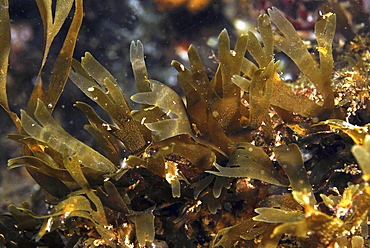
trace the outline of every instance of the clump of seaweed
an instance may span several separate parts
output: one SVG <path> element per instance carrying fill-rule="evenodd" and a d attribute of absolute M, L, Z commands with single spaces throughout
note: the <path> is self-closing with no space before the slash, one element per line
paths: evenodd
<path fill-rule="evenodd" d="M 48 214 L 39 214 L 26 202 L 19 207 L 9 205 L 9 214 L 0 214 L 0 241 L 8 247 L 62 247 L 191 247 L 195 246 L 232 247 L 237 243 L 245 247 L 288 247 L 283 244 L 307 247 L 316 246 L 363 247 L 368 237 L 367 223 L 370 197 L 369 175 L 370 147 L 369 124 L 360 127 L 349 124 L 339 109 L 346 107 L 337 100 L 339 89 L 332 87 L 333 56 L 332 49 L 337 16 L 333 13 L 322 14 L 315 27 L 319 63 L 310 53 L 290 22 L 274 7 L 258 18 L 258 29 L 261 41 L 251 32 L 240 36 L 232 50 L 227 30 L 223 30 L 218 37 L 218 68 L 213 78 L 209 79 L 196 49 L 192 44 L 188 51 L 190 69 L 175 60 L 171 63 L 178 72 L 178 81 L 184 92 L 185 102 L 173 89 L 148 77 L 142 42 L 131 42 L 130 57 L 138 91 L 130 100 L 140 104 L 140 109 L 134 111 L 114 78 L 89 52 L 79 62 L 72 57 L 82 19 L 82 0 L 56 1 L 55 12 L 51 2 L 37 0 L 45 29 L 44 54 L 38 79 L 26 110 L 21 110 L 20 119 L 9 107 L 6 89 L 10 38 L 8 2 L 0 0 L 1 51 L 0 104 L 13 120 L 20 132 L 7 137 L 22 144 L 24 156 L 8 160 L 9 168 L 24 166 L 43 190 L 48 207 Z M 94 107 L 78 101 L 74 105 L 84 113 L 89 123 L 83 127 L 96 139 L 104 155 L 68 134 L 51 115 L 69 75 L 72 82 L 107 113 L 111 121 L 101 119 Z M 280 77 L 277 71 L 280 62 L 275 60 L 275 48 L 287 54 L 320 94 L 322 98 L 316 101 L 294 93 Z M 74 13 L 70 27 L 53 69 L 53 73 L 48 86 L 44 89 L 41 75 L 53 41 L 74 5 Z M 335 173 L 339 173 L 339 168 L 333 167 L 331 157 L 357 164 L 362 176 L 355 174 L 336 188 Z M 264 142 L 264 146 L 256 145 L 256 135 L 259 131 Z M 365 73 L 365 65 L 359 61 L 354 65 Z M 325 146 L 330 141 L 334 151 L 326 151 Z M 327 162 L 323 157 L 325 151 L 331 156 Z M 361 99 L 367 99 L 362 106 L 366 106 L 369 96 L 364 94 Z M 130 155 L 123 158 L 123 149 Z M 358 100 L 346 97 L 346 102 Z M 246 52 L 254 59 L 247 59 Z M 329 177 L 317 176 L 329 173 Z M 199 241 L 199 232 L 204 236 Z M 369 85 L 362 85 L 365 91 Z"/>

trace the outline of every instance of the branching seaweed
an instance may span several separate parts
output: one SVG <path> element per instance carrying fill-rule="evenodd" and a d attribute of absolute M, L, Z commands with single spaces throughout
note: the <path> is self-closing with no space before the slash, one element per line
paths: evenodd
<path fill-rule="evenodd" d="M 318 67 L 316 62 L 308 51 L 302 40 L 296 32 L 293 26 L 283 15 L 283 14 L 273 7 L 268 13 L 272 21 L 283 35 L 283 37 L 277 33 L 274 33 L 274 43 L 277 48 L 289 56 L 295 63 L 301 71 L 317 88 L 323 97 L 323 102 L 322 106 L 308 105 L 294 105 L 296 109 L 298 106 L 307 110 L 294 111 L 312 117 L 316 116 L 322 119 L 329 117 L 334 107 L 334 97 L 331 85 L 331 77 L 333 64 L 332 49 L 332 42 L 334 37 L 336 24 L 336 14 L 330 13 L 321 16 L 321 20 L 318 21 L 315 26 L 315 33 L 318 44 L 318 48 L 320 60 L 320 64 Z M 282 103 L 278 104 L 274 104 L 280 107 L 289 109 L 288 102 Z"/>
<path fill-rule="evenodd" d="M 9 205 L 9 214 L 0 215 L 0 242 L 9 247 L 76 247 L 156 247 L 160 241 L 176 247 L 211 246 L 233 247 L 238 241 L 241 247 L 279 247 L 285 241 L 305 247 L 343 246 L 360 248 L 368 236 L 367 226 L 370 196 L 370 147 L 369 124 L 359 127 L 338 119 L 327 119 L 334 114 L 334 95 L 331 85 L 333 64 L 332 47 L 337 17 L 332 13 L 321 15 L 315 26 L 319 63 L 314 59 L 290 22 L 274 7 L 257 19 L 261 42 L 253 32 L 241 35 L 232 50 L 227 30 L 223 30 L 218 37 L 218 67 L 213 78 L 208 77 L 195 46 L 191 45 L 188 50 L 189 68 L 176 61 L 171 64 L 178 72 L 177 78 L 187 101 L 166 85 L 149 78 L 146 66 L 143 46 L 140 41 L 132 42 L 130 48 L 130 58 L 138 92 L 130 98 L 141 106 L 139 110 L 133 110 L 112 75 L 89 52 L 79 61 L 71 59 L 82 20 L 82 0 L 52 1 L 36 0 L 44 27 L 44 52 L 36 83 L 26 110 L 21 110 L 20 118 L 10 109 L 6 89 L 10 40 L 8 1 L 0 0 L 0 104 L 11 117 L 20 134 L 8 135 L 8 138 L 23 145 L 24 156 L 8 160 L 9 168 L 24 166 L 43 189 L 48 206 L 48 214 L 39 214 L 26 202 L 19 207 Z M 84 126 L 102 148 L 104 155 L 68 134 L 51 115 L 65 84 L 68 76 L 74 84 L 107 113 L 111 120 L 103 120 L 92 105 L 81 102 L 74 103 L 85 115 L 89 123 Z M 277 70 L 280 61 L 275 61 L 274 48 L 286 53 L 322 95 L 322 102 L 315 102 L 305 96 L 297 95 L 281 80 Z M 74 14 L 62 48 L 55 62 L 48 87 L 44 90 L 42 77 L 53 42 L 72 9 Z M 334 136 L 337 143 L 333 144 L 335 153 L 345 157 L 344 169 L 318 168 L 330 137 Z M 351 179 L 336 188 L 335 173 L 348 170 L 347 160 L 362 171 L 362 179 L 355 170 L 350 170 Z M 314 183 L 307 170 L 325 171 L 330 177 Z M 304 132 L 294 135 L 289 128 L 300 125 L 300 121 L 306 125 Z M 361 70 L 365 74 L 365 62 L 361 61 Z M 121 157 L 125 148 L 130 153 L 125 157 Z M 354 142 L 352 149 L 344 141 Z M 322 121 L 309 127 L 317 118 Z M 338 134 L 328 131 L 326 125 Z M 254 59 L 247 59 L 246 52 Z"/>
<path fill-rule="evenodd" d="M 114 77 L 87 52 L 80 65 L 77 61 L 73 61 L 73 71 L 70 72 L 70 77 L 75 84 L 88 96 L 99 104 L 109 115 L 118 127 L 118 128 L 112 129 L 109 125 L 105 125 L 106 129 L 123 142 L 127 149 L 134 154 L 139 153 L 148 145 L 140 129 L 139 125 L 133 118 L 130 113 L 131 109 L 122 91 L 115 82 Z"/>
<path fill-rule="evenodd" d="M 43 58 L 39 72 L 37 76 L 37 81 L 28 104 L 27 109 L 28 113 L 33 113 L 38 98 L 42 100 L 47 106 L 50 106 L 50 110 L 53 110 L 63 90 L 68 78 L 68 73 L 71 67 L 72 58 L 83 16 L 83 0 L 56 1 L 55 11 L 53 17 L 53 1 L 36 0 L 39 9 L 44 27 L 44 45 Z M 55 62 L 49 84 L 45 91 L 43 88 L 42 73 L 53 41 L 59 32 L 73 6 L 73 2 L 75 6 L 74 15 L 64 42 L 63 45 Z"/>
<path fill-rule="evenodd" d="M 231 156 L 227 167 L 215 166 L 220 172 L 210 172 L 210 173 L 221 176 L 228 177 L 247 177 L 262 180 L 274 184 L 283 186 L 288 184 L 285 178 L 280 176 L 276 171 L 269 158 L 260 148 L 256 147 L 249 143 L 239 143 L 232 146 L 237 148 Z"/>

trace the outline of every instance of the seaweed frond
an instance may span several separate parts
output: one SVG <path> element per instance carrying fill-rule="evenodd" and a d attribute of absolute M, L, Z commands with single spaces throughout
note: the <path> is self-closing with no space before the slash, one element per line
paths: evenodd
<path fill-rule="evenodd" d="M 284 186 L 288 185 L 287 179 L 279 175 L 274 167 L 271 162 L 267 154 L 260 148 L 253 145 L 249 143 L 241 143 L 237 144 L 233 144 L 233 147 L 237 148 L 232 154 L 228 163 L 227 167 L 215 166 L 220 172 L 212 171 L 208 171 L 211 173 L 219 176 L 228 177 L 247 177 L 264 181 L 274 184 Z"/>
<path fill-rule="evenodd" d="M 9 5 L 8 0 L 1 0 L 0 5 L 4 7 L 0 7 L 0 17 L 1 21 L 0 24 L 0 32 L 2 36 L 0 40 L 0 105 L 8 114 L 12 120 L 15 124 L 19 132 L 22 131 L 20 121 L 18 117 L 15 113 L 10 110 L 7 93 L 6 87 L 7 81 L 8 64 L 10 51 L 10 27 L 9 10 L 8 12 Z"/>
<path fill-rule="evenodd" d="M 178 71 L 177 79 L 184 93 L 185 100 L 171 88 L 149 77 L 144 58 L 144 49 L 141 41 L 131 42 L 130 58 L 138 92 L 130 98 L 141 106 L 134 111 L 114 78 L 88 51 L 80 62 L 71 58 L 82 19 L 82 0 L 52 1 L 36 0 L 45 30 L 43 57 L 35 86 L 26 110 L 21 110 L 20 118 L 10 109 L 6 90 L 6 77 L 10 43 L 8 1 L 0 0 L 0 31 L 4 34 L 0 41 L 0 104 L 14 121 L 20 134 L 9 135 L 8 138 L 23 145 L 24 156 L 8 160 L 8 168 L 24 166 L 45 192 L 48 213 L 39 214 L 26 202 L 19 207 L 9 205 L 9 214 L 0 215 L 1 242 L 8 246 L 31 247 L 52 246 L 57 243 L 67 246 L 137 247 L 156 246 L 160 240 L 174 246 L 187 246 L 233 247 L 238 241 L 241 247 L 279 247 L 285 242 L 308 247 L 312 245 L 333 247 L 338 244 L 349 247 L 359 247 L 368 236 L 367 224 L 370 198 L 370 139 L 368 122 L 357 126 L 340 119 L 327 119 L 344 117 L 347 101 L 362 101 L 358 111 L 369 111 L 366 78 L 367 61 L 357 58 L 348 62 L 360 71 L 362 81 L 355 87 L 362 97 L 342 96 L 337 87 L 332 88 L 333 56 L 332 47 L 337 17 L 332 13 L 321 15 L 315 26 L 319 63 L 310 53 L 305 44 L 287 18 L 274 7 L 258 17 L 258 31 L 261 38 L 251 32 L 239 36 L 233 49 L 226 29 L 220 32 L 218 39 L 218 67 L 213 78 L 209 78 L 194 45 L 188 48 L 189 68 L 174 60 L 171 65 Z M 64 130 L 52 116 L 52 112 L 63 89 L 68 76 L 77 87 L 106 113 L 111 120 L 103 120 L 92 105 L 77 101 L 74 106 L 82 111 L 89 123 L 83 126 L 97 141 L 105 155 L 78 140 Z M 280 77 L 274 47 L 286 54 L 314 86 L 323 98 L 314 100 L 296 93 Z M 74 15 L 62 48 L 54 65 L 49 85 L 45 90 L 41 78 L 53 42 L 71 11 Z M 350 166 L 357 170 L 337 186 L 338 174 Z M 334 95 L 341 101 L 334 112 Z M 326 124 L 331 130 L 321 130 Z M 332 158 L 344 160 L 338 163 Z"/>
<path fill-rule="evenodd" d="M 131 115 L 131 108 L 128 104 L 126 99 L 122 91 L 118 86 L 113 77 L 110 73 L 93 58 L 91 54 L 86 53 L 81 63 L 73 60 L 73 72 L 71 69 L 70 76 L 71 80 L 88 96 L 102 107 L 109 115 L 117 126 L 119 128 L 112 129 L 109 125 L 105 124 L 106 130 L 122 141 L 126 147 L 131 153 L 136 154 L 142 152 L 147 147 L 148 143 L 145 139 L 140 128 L 140 124 L 135 121 Z M 82 106 L 81 104 L 77 106 Z"/>
<path fill-rule="evenodd" d="M 21 116 L 22 126 L 26 133 L 46 144 L 63 155 L 67 151 L 69 155 L 78 154 L 78 159 L 82 165 L 92 170 L 106 174 L 115 171 L 116 167 L 112 162 L 88 146 L 79 141 L 62 129 L 52 117 L 44 104 L 40 101 L 38 101 L 34 115 L 37 120 L 33 120 L 25 111 L 22 111 Z"/>
<path fill-rule="evenodd" d="M 311 117 L 317 116 L 318 118 L 323 119 L 329 117 L 334 107 L 334 97 L 331 82 L 331 76 L 333 67 L 332 44 L 335 32 L 336 24 L 336 15 L 333 13 L 329 13 L 322 15 L 320 20 L 315 24 L 315 33 L 317 42 L 320 61 L 319 66 L 307 49 L 306 46 L 295 30 L 293 26 L 283 15 L 280 11 L 273 7 L 268 10 L 269 17 L 283 35 L 283 36 L 275 32 L 274 35 L 274 43 L 277 48 L 282 51 L 291 58 L 301 71 L 315 86 L 322 95 L 323 99 L 322 106 L 316 105 L 294 105 L 294 109 L 300 107 L 303 109 L 296 109 L 295 112 L 306 116 L 307 114 Z M 274 104 L 282 108 L 290 109 L 287 103 Z"/>
<path fill-rule="evenodd" d="M 28 113 L 33 113 L 36 105 L 37 99 L 41 99 L 47 106 L 50 106 L 50 111 L 53 110 L 62 92 L 67 81 L 72 61 L 72 57 L 77 40 L 77 36 L 81 27 L 83 16 L 83 0 L 78 0 L 56 1 L 55 10 L 53 12 L 53 2 L 51 1 L 36 0 L 41 16 L 44 28 L 44 44 L 43 59 L 37 76 L 37 80 L 28 104 L 27 109 Z M 54 40 L 72 9 L 73 4 L 74 2 L 74 14 L 62 47 L 55 62 L 52 72 L 49 85 L 46 89 L 43 88 L 42 73 L 51 47 Z"/>

